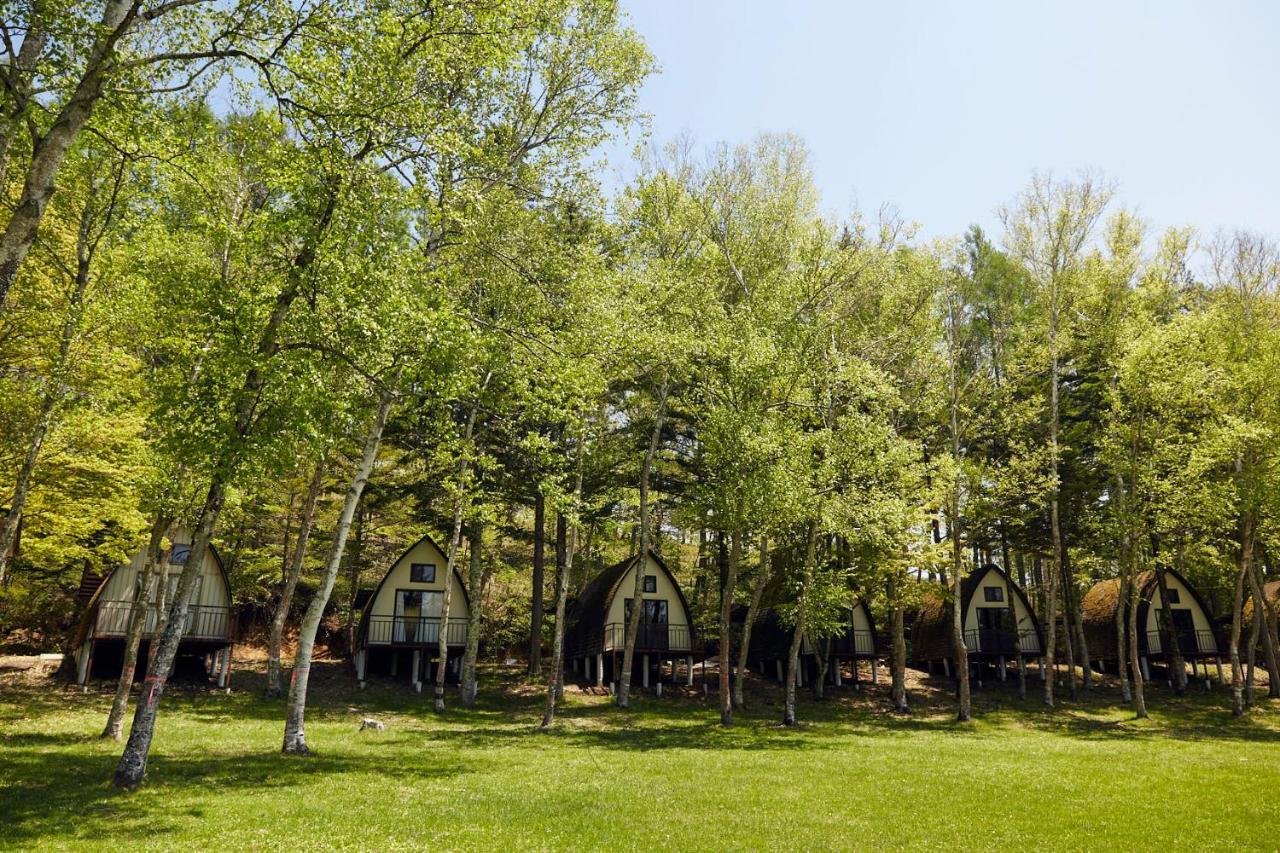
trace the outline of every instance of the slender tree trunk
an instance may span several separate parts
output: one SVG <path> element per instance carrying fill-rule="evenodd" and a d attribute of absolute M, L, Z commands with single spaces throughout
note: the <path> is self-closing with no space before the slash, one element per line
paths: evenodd
<path fill-rule="evenodd" d="M 1025 663 L 1023 658 L 1020 626 L 1012 577 L 1012 569 L 1010 563 L 1010 552 L 1004 519 L 1000 519 L 1001 554 L 1006 580 L 1006 597 L 1012 626 L 1014 655 L 1017 662 L 1019 681 L 1019 695 L 1024 701 L 1027 697 Z"/>
<path fill-rule="evenodd" d="M 797 721 L 796 715 L 797 688 L 796 683 L 799 664 L 799 657 L 804 635 L 799 619 L 793 632 L 788 651 L 784 692 L 784 710 L 782 723 L 786 726 L 795 726 Z"/>
<path fill-rule="evenodd" d="M 532 596 L 530 638 L 528 660 L 528 672 L 535 677 L 541 673 L 541 657 L 543 636 L 545 572 L 545 498 L 540 488 L 535 496 L 534 508 Z"/>
<path fill-rule="evenodd" d="M 1044 583 L 1046 603 L 1046 622 L 1047 632 L 1044 665 L 1047 672 L 1044 683 L 1044 704 L 1049 707 L 1054 707 L 1054 690 L 1056 678 L 1055 662 L 1057 637 L 1057 607 L 1058 599 L 1055 566 L 1056 560 L 1049 562 L 1046 568 L 1047 576 Z"/>
<path fill-rule="evenodd" d="M 568 521 L 562 512 L 557 512 L 555 544 L 556 579 L 557 591 L 562 583 L 567 591 L 569 575 L 568 552 Z M 563 701 L 564 695 L 564 658 L 563 649 L 554 662 L 554 671 L 555 697 L 558 702 Z"/>
<path fill-rule="evenodd" d="M 1240 524 L 1240 542 L 1239 565 L 1234 592 L 1232 610 L 1232 623 L 1229 644 L 1229 651 L 1232 673 L 1232 711 L 1235 716 L 1243 716 L 1243 675 L 1239 650 L 1245 580 L 1249 573 L 1251 565 L 1254 533 L 1252 514 L 1246 511 L 1242 516 Z"/>
<path fill-rule="evenodd" d="M 451 605 L 454 572 L 461 539 L 465 504 L 464 496 L 460 493 L 455 503 L 447 557 L 444 588 L 442 597 L 437 648 L 437 666 L 434 690 L 434 710 L 439 713 L 446 711 L 445 691 L 448 663 L 448 627 Z M 469 452 L 474 434 L 478 408 L 478 403 L 471 407 L 464 432 L 464 444 Z M 458 464 L 458 480 L 461 488 L 469 470 L 469 457 L 465 452 Z M 487 388 L 493 374 L 489 371 L 481 385 L 481 393 Z"/>
<path fill-rule="evenodd" d="M 905 682 L 905 673 L 907 660 L 904 611 L 898 596 L 897 579 L 896 575 L 890 575 L 887 582 L 887 596 L 889 600 L 892 642 L 891 659 L 891 702 L 894 712 L 900 714 L 910 713 Z"/>
<path fill-rule="evenodd" d="M 346 632 L 347 638 L 346 646 L 351 653 L 356 649 L 358 621 L 357 599 L 359 595 L 364 555 L 365 529 L 368 513 L 366 488 L 357 507 L 355 522 L 355 531 L 349 558 L 349 586 L 348 609 Z"/>
<path fill-rule="evenodd" d="M 0 237 L 0 311 L 4 308 L 6 298 L 37 235 L 38 230 L 55 187 L 56 178 L 68 152 L 91 115 L 106 86 L 106 74 L 113 61 L 118 43 L 134 22 L 141 5 L 129 0 L 106 0 L 94 42 L 87 48 L 85 65 L 74 90 L 45 133 L 35 139 L 20 197 Z"/>
<path fill-rule="evenodd" d="M 807 624 L 808 596 L 812 578 L 816 568 L 818 523 L 816 519 L 809 521 L 806 538 L 806 545 L 796 617 L 796 622 L 788 652 L 784 698 L 783 725 L 794 726 L 796 722 L 796 684 L 799 665 L 799 655 Z"/>
<path fill-rule="evenodd" d="M 170 519 L 163 514 L 158 514 L 152 526 L 141 576 L 135 587 L 126 634 L 121 673 L 107 722 L 101 737 L 122 740 L 123 721 L 133 681 L 139 649 L 150 605 L 149 597 L 161 551 L 164 535 L 170 524 Z"/>
<path fill-rule="evenodd" d="M 313 524 L 315 509 L 323 483 L 327 457 L 326 451 L 317 462 L 308 486 L 299 526 L 297 540 L 270 627 L 267 667 L 267 684 L 265 690 L 266 696 L 275 697 L 283 695 L 281 680 L 281 649 L 285 625 L 304 563 L 306 550 Z"/>
<path fill-rule="evenodd" d="M 474 706 L 478 693 L 477 665 L 479 640 L 482 624 L 483 553 L 485 529 L 483 520 L 477 519 L 472 522 L 469 533 L 470 545 L 468 583 L 472 606 L 468 617 L 466 643 L 462 664 L 462 683 L 461 702 L 464 707 L 470 708 Z"/>
<path fill-rule="evenodd" d="M 1186 694 L 1187 680 L 1184 660 L 1177 637 L 1173 630 L 1171 606 L 1165 570 L 1157 564 L 1156 569 L 1157 582 L 1164 616 L 1163 623 L 1159 625 L 1162 637 L 1171 659 L 1172 680 L 1175 693 L 1180 696 Z"/>
<path fill-rule="evenodd" d="M 959 488 L 958 484 L 954 487 L 950 503 L 951 516 L 948 520 L 952 556 L 951 565 L 951 588 L 952 592 L 951 613 L 952 640 L 954 649 L 958 694 L 957 721 L 969 721 L 972 717 L 969 663 L 963 628 L 962 597 L 963 553 L 960 541 L 959 500 L 955 489 Z"/>
<path fill-rule="evenodd" d="M 1255 708 L 1256 700 L 1255 682 L 1256 656 L 1257 650 L 1260 640 L 1260 622 L 1256 617 L 1251 620 L 1249 641 L 1247 647 L 1247 654 L 1245 690 L 1245 704 L 1247 708 Z"/>
<path fill-rule="evenodd" d="M 5 580 L 10 550 L 14 543 L 38 458 L 52 421 L 60 396 L 50 392 L 45 395 L 39 416 L 31 434 L 8 511 L 0 525 L 0 584 Z"/>
<path fill-rule="evenodd" d="M 1057 591 L 1057 584 L 1064 573 L 1065 553 L 1060 515 L 1061 480 L 1059 469 L 1060 373 L 1057 343 L 1058 326 L 1057 283 L 1055 278 L 1052 282 L 1053 296 L 1049 325 L 1051 410 L 1050 417 L 1050 472 L 1053 490 L 1050 505 L 1050 519 L 1053 553 L 1053 559 L 1048 582 L 1048 635 L 1045 662 L 1049 671 L 1045 683 L 1044 703 L 1050 707 L 1054 705 Z"/>
<path fill-rule="evenodd" d="M 315 640 L 337 577 L 355 512 L 375 464 L 379 445 L 394 397 L 390 383 L 382 392 L 365 443 L 362 455 L 344 499 L 334 538 L 329 551 L 321 583 L 302 618 L 287 704 L 287 713 L 282 750 L 284 754 L 305 755 L 311 753 L 305 737 L 304 720 L 310 671 Z"/>
<path fill-rule="evenodd" d="M 1140 719 L 1149 718 L 1145 700 L 1145 681 L 1141 667 L 1138 632 L 1138 613 L 1140 598 L 1140 591 L 1137 579 L 1136 565 L 1130 572 L 1130 581 L 1128 585 L 1129 596 L 1127 609 L 1129 662 L 1132 679 L 1135 716 Z"/>
<path fill-rule="evenodd" d="M 1128 661 L 1125 642 L 1126 636 L 1124 616 L 1129 598 L 1129 586 L 1131 581 L 1123 569 L 1118 582 L 1119 586 L 1117 603 L 1114 614 L 1114 627 L 1116 634 L 1117 662 L 1117 670 L 1123 698 L 1126 703 L 1133 703 L 1133 698 L 1128 671 Z"/>
<path fill-rule="evenodd" d="M 745 711 L 744 685 L 749 663 L 750 639 L 762 596 L 771 574 L 767 536 L 762 535 L 760 541 L 759 565 L 757 575 L 753 585 L 751 597 L 744 620 L 738 656 L 736 675 L 733 685 L 733 708 Z"/>
<path fill-rule="evenodd" d="M 557 564 L 555 611 L 555 624 L 553 630 L 552 656 L 553 670 L 548 685 L 546 706 L 541 724 L 542 729 L 549 728 L 554 721 L 557 704 L 563 697 L 564 644 L 566 625 L 569 578 L 577 545 L 579 522 L 576 516 L 571 530 L 565 536 L 566 520 L 564 514 L 559 512 L 557 522 Z M 581 506 L 584 475 L 585 441 L 580 441 L 577 450 L 577 469 L 574 493 L 575 510 Z M 590 558 L 591 538 L 594 531 L 594 522 L 588 535 L 586 546 L 587 562 Z M 643 574 L 644 558 L 637 563 L 635 570 L 637 576 Z M 633 610 L 638 609 L 639 604 L 634 604 Z"/>
<path fill-rule="evenodd" d="M 1064 554 L 1065 579 L 1064 592 L 1071 617 L 1074 646 L 1078 651 L 1082 674 L 1082 687 L 1086 692 L 1090 690 L 1092 683 L 1092 674 L 1086 636 L 1083 629 L 1083 618 L 1081 606 L 1081 597 L 1075 582 L 1074 568 L 1069 553 Z"/>
<path fill-rule="evenodd" d="M 639 528 L 638 561 L 636 565 L 632 595 L 633 607 L 628 620 L 624 642 L 622 669 L 619 674 L 618 707 L 626 709 L 629 705 L 631 677 L 636 643 L 643 614 L 643 577 L 651 540 L 649 505 L 650 478 L 660 442 L 669 391 L 669 382 L 665 379 L 660 386 L 652 433 L 641 467 L 639 489 Z"/>
<path fill-rule="evenodd" d="M 1260 624 L 1260 630 L 1268 673 L 1269 686 L 1268 695 L 1272 698 L 1280 697 L 1280 664 L 1277 660 L 1276 638 L 1272 635 L 1268 604 L 1264 596 L 1257 566 L 1255 563 L 1249 575 L 1250 590 L 1254 607 L 1254 622 Z"/>
<path fill-rule="evenodd" d="M 733 725 L 733 705 L 731 689 L 732 636 L 731 629 L 731 621 L 733 598 L 737 584 L 742 552 L 742 533 L 733 533 L 730 538 L 727 571 L 721 593 L 719 628 L 719 658 L 718 665 L 719 697 L 721 709 L 721 726 L 729 726 Z"/>
<path fill-rule="evenodd" d="M 1069 594 L 1066 588 L 1062 588 L 1061 593 L 1064 600 L 1061 615 L 1063 639 L 1065 646 L 1067 664 L 1068 684 L 1070 698 L 1074 701 L 1077 697 L 1077 691 L 1075 675 L 1075 660 L 1073 639 L 1071 635 Z"/>
<path fill-rule="evenodd" d="M 225 502 L 226 484 L 222 473 L 215 473 L 198 518 L 187 563 L 180 574 L 177 589 L 163 627 L 153 634 L 151 659 L 141 695 L 137 704 L 129 737 L 114 774 L 113 785 L 119 788 L 136 789 L 143 779 L 159 706 L 182 638 L 194 583 L 209 552 L 210 542 L 218 518 Z"/>
<path fill-rule="evenodd" d="M 825 697 L 825 678 L 829 668 L 830 656 L 831 638 L 826 638 L 822 644 L 814 642 L 816 662 L 816 676 L 813 681 L 812 689 L 815 699 L 822 701 Z"/>

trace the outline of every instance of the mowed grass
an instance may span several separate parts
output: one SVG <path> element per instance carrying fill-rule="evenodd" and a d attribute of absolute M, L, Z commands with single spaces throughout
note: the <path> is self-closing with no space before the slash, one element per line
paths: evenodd
<path fill-rule="evenodd" d="M 428 698 L 401 685 L 377 684 L 357 692 L 336 666 L 320 674 L 308 716 L 309 760 L 279 755 L 284 703 L 260 698 L 255 676 L 239 674 L 232 694 L 176 689 L 166 697 L 145 786 L 135 794 L 116 792 L 108 782 L 121 747 L 97 738 L 110 702 L 105 683 L 87 694 L 57 682 L 0 682 L 0 845 L 11 848 L 400 849 L 976 849 L 1277 849 L 1280 839 L 1280 705 L 1259 708 L 1243 721 L 1231 719 L 1222 690 L 1180 698 L 1154 689 L 1151 722 L 1135 722 L 1111 688 L 1051 713 L 1005 689 L 976 693 L 977 721 L 956 725 L 942 679 L 922 681 L 915 716 L 900 719 L 884 712 L 883 689 L 815 701 L 802 691 L 800 728 L 779 728 L 776 686 L 757 685 L 754 707 L 730 730 L 719 727 L 714 698 L 642 696 L 630 712 L 617 711 L 607 698 L 572 692 L 554 732 L 536 732 L 542 697 L 511 672 L 486 671 L 484 700 L 476 710 L 433 714 Z M 387 732 L 357 732 L 359 719 L 367 714 L 387 723 Z"/>

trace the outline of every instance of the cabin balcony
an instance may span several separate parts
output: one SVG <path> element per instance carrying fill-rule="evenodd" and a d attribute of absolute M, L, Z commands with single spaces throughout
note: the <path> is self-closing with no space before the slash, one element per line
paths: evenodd
<path fill-rule="evenodd" d="M 969 654 L 996 655 L 1013 655 L 1015 651 L 1014 631 L 1006 629 L 974 629 L 965 632 L 964 636 L 966 649 Z M 1038 655 L 1042 652 L 1037 631 L 1026 629 L 1018 632 L 1018 643 L 1022 655 Z"/>
<path fill-rule="evenodd" d="M 437 617 L 411 617 L 371 616 L 369 620 L 366 642 L 367 646 L 433 647 L 439 644 L 441 619 Z M 447 647 L 463 647 L 466 642 L 466 620 L 461 618 L 450 618 L 447 625 Z"/>
<path fill-rule="evenodd" d="M 635 651 L 642 653 L 655 652 L 690 652 L 694 650 L 696 638 L 691 626 L 660 623 L 648 623 L 639 626 L 636 642 Z M 604 625 L 603 642 L 600 652 L 619 651 L 625 648 L 627 625 L 623 621 Z M 586 652 L 593 653 L 594 649 Z"/>
<path fill-rule="evenodd" d="M 190 605 L 183 633 L 183 640 L 203 640 L 226 641 L 231 637 L 231 615 L 228 607 L 207 605 Z M 106 639 L 126 636 L 133 602 L 121 600 L 108 600 L 99 603 L 93 629 L 93 636 L 97 639 Z M 149 606 L 143 631 L 143 638 L 151 638 L 158 622 L 159 613 L 154 606 Z"/>
<path fill-rule="evenodd" d="M 854 630 L 843 635 L 832 637 L 829 642 L 829 647 L 827 641 L 817 643 L 818 649 L 825 651 L 829 649 L 829 653 L 833 656 L 842 657 L 872 657 L 875 653 L 875 645 L 873 632 L 866 630 Z"/>
<path fill-rule="evenodd" d="M 1220 652 L 1216 636 L 1212 631 L 1183 629 L 1174 632 L 1179 651 L 1183 657 L 1218 656 Z M 1146 654 L 1165 654 L 1165 645 L 1161 631 L 1151 631 L 1146 633 Z"/>

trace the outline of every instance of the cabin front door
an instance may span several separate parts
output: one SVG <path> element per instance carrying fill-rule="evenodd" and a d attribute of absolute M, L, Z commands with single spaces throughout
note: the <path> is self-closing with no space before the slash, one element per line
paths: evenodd
<path fill-rule="evenodd" d="M 393 637 L 393 641 L 399 643 L 420 644 L 438 641 L 438 620 L 441 609 L 440 592 L 417 590 L 397 590 Z"/>
<path fill-rule="evenodd" d="M 1171 609 L 1172 623 L 1172 630 L 1180 652 L 1184 655 L 1195 655 L 1200 651 L 1197 640 L 1196 630 L 1192 613 L 1190 609 Z"/>
<path fill-rule="evenodd" d="M 656 650 L 666 650 L 670 648 L 668 617 L 668 602 L 664 600 L 644 600 L 640 627 L 637 637 L 637 648 Z M 629 622 L 632 603 L 631 598 L 625 601 L 625 617 Z"/>
<path fill-rule="evenodd" d="M 978 607 L 977 611 L 978 621 L 978 651 L 990 654 L 1008 654 L 1013 652 L 1012 621 L 1007 607 Z"/>

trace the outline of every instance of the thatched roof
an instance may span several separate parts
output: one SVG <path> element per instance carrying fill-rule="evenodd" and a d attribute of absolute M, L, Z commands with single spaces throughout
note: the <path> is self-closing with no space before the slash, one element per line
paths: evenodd
<path fill-rule="evenodd" d="M 1086 593 L 1081 602 L 1082 625 L 1091 657 L 1099 659 L 1114 659 L 1119 656 L 1115 621 L 1117 609 L 1120 605 L 1120 579 L 1113 578 L 1097 582 Z M 1136 579 L 1139 590 L 1139 608 L 1137 616 L 1140 627 L 1146 624 L 1147 611 L 1151 601 L 1158 593 L 1158 579 L 1153 571 L 1139 573 Z M 1183 575 L 1172 569 L 1165 569 L 1166 576 L 1176 579 L 1188 591 L 1212 625 L 1212 614 L 1202 597 Z"/>
<path fill-rule="evenodd" d="M 911 630 L 910 657 L 914 660 L 931 660 L 955 657 L 948 589 L 940 584 L 933 584 L 933 588 L 925 592 L 915 616 Z M 969 574 L 960 582 L 961 612 L 966 616 L 974 593 L 988 573 L 996 572 L 1002 580 L 1021 600 L 1034 625 L 1036 632 L 1041 635 L 1041 647 L 1044 643 L 1043 633 L 1035 613 L 1021 588 L 998 566 L 989 564 Z M 976 626 L 964 624 L 962 629 L 969 630 Z"/>

